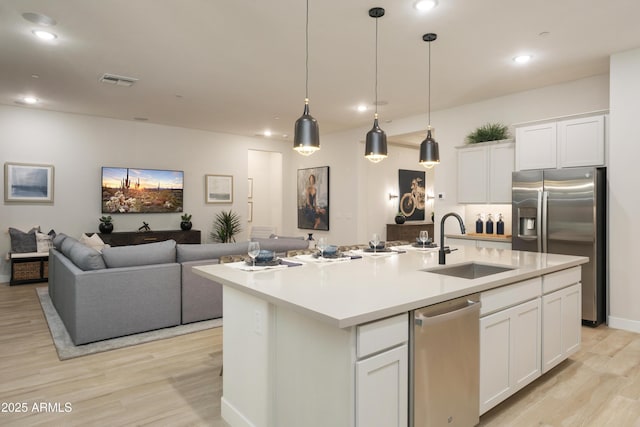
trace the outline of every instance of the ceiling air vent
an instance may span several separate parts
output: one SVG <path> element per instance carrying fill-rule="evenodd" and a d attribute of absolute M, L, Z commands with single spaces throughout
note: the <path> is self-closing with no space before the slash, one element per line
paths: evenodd
<path fill-rule="evenodd" d="M 105 73 L 99 79 L 100 82 L 105 83 L 128 87 L 132 86 L 138 79 L 134 78 Z"/>

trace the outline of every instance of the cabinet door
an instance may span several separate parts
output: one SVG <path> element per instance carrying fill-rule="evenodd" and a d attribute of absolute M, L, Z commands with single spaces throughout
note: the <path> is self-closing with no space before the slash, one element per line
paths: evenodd
<path fill-rule="evenodd" d="M 363 360 L 356 362 L 356 427 L 387 427 L 391 426 L 406 427 L 408 422 L 408 347 L 406 344 Z"/>
<path fill-rule="evenodd" d="M 560 159 L 560 167 L 595 166 L 604 165 L 605 161 L 605 138 L 604 115 L 594 116 L 569 120 L 565 120 L 558 122 L 558 147 Z"/>
<path fill-rule="evenodd" d="M 516 170 L 546 169 L 551 168 L 556 168 L 557 164 L 557 154 L 556 135 L 557 129 L 555 121 L 550 123 L 520 127 L 516 129 Z"/>
<path fill-rule="evenodd" d="M 494 203 L 501 203 L 510 204 L 512 196 L 512 172 L 514 171 L 515 155 L 515 148 L 513 143 L 508 144 L 502 144 L 489 146 L 489 159 L 490 159 L 488 171 L 489 176 L 488 201 Z"/>
<path fill-rule="evenodd" d="M 543 308 L 542 327 L 543 340 L 542 349 L 542 370 L 546 372 L 564 360 L 580 348 L 581 340 L 581 284 L 575 285 L 544 295 L 542 299 Z"/>
<path fill-rule="evenodd" d="M 458 203 L 486 203 L 488 199 L 487 183 L 488 181 L 488 152 L 486 146 L 457 149 L 458 165 Z"/>
<path fill-rule="evenodd" d="M 532 300 L 493 314 L 480 319 L 480 413 L 482 414 L 501 402 L 520 389 L 530 383 L 541 375 L 540 354 L 541 341 L 540 324 L 540 297 Z"/>

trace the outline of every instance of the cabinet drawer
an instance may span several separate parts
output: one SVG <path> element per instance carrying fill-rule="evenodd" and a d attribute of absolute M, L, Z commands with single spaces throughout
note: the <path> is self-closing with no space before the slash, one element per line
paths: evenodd
<path fill-rule="evenodd" d="M 362 325 L 357 327 L 357 358 L 361 358 L 408 341 L 408 312 L 403 314 Z"/>
<path fill-rule="evenodd" d="M 581 281 L 581 267 L 578 266 L 543 276 L 543 284 L 542 288 L 543 294 L 545 294 L 567 287 Z"/>
<path fill-rule="evenodd" d="M 539 277 L 494 289 L 481 293 L 480 299 L 482 304 L 480 314 L 482 316 L 533 299 L 541 295 L 542 285 L 542 281 Z"/>

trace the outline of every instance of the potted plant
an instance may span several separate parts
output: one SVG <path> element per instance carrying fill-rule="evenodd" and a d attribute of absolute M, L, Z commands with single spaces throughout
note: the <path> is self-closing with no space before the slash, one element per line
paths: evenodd
<path fill-rule="evenodd" d="M 406 221 L 406 217 L 403 212 L 400 211 L 399 210 L 394 219 L 396 224 L 402 224 Z"/>
<path fill-rule="evenodd" d="M 180 226 L 181 230 L 186 231 L 190 230 L 192 228 L 192 224 L 191 221 L 192 215 L 186 213 L 181 216 L 181 221 Z"/>
<path fill-rule="evenodd" d="M 234 236 L 241 231 L 241 220 L 239 215 L 230 210 L 227 212 L 223 211 L 217 214 L 214 220 L 213 226 L 213 230 L 210 234 L 210 237 L 215 241 L 224 243 L 235 242 Z"/>
<path fill-rule="evenodd" d="M 99 231 L 104 234 L 108 234 L 112 232 L 113 230 L 112 216 L 102 216 L 99 220 L 100 222 L 99 227 Z"/>
<path fill-rule="evenodd" d="M 484 125 L 479 127 L 469 134 L 467 135 L 466 140 L 467 144 L 472 144 L 491 141 L 497 141 L 507 139 L 510 137 L 508 129 L 508 126 L 504 125 L 500 123 L 488 123 Z"/>

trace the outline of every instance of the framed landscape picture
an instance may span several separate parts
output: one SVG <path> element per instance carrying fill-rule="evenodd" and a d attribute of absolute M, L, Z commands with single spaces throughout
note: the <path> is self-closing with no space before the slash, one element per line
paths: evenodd
<path fill-rule="evenodd" d="M 298 228 L 303 229 L 329 230 L 329 166 L 303 169 L 299 169 L 297 175 L 297 200 L 298 222 Z"/>
<path fill-rule="evenodd" d="M 54 165 L 11 163 L 7 162 L 4 166 L 4 181 L 5 185 L 4 190 L 4 201 L 10 203 L 53 203 L 54 179 Z"/>
<path fill-rule="evenodd" d="M 205 199 L 206 203 L 233 203 L 233 176 L 229 175 L 205 175 Z"/>
<path fill-rule="evenodd" d="M 403 170 L 399 169 L 399 192 L 400 196 L 399 205 L 399 209 L 405 216 L 407 221 L 423 221 L 425 218 L 425 171 Z"/>

